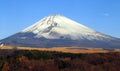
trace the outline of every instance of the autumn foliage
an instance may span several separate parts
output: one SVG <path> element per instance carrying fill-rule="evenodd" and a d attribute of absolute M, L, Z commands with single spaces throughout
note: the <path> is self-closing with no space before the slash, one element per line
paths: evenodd
<path fill-rule="evenodd" d="M 43 51 L 39 51 L 31 50 L 33 51 L 27 50 L 18 50 L 14 51 L 8 50 L 1 50 L 0 53 L 0 71 L 120 71 L 120 53 L 110 52 L 112 53 L 101 53 L 85 54 L 79 54 L 65 53 L 57 52 Z"/>

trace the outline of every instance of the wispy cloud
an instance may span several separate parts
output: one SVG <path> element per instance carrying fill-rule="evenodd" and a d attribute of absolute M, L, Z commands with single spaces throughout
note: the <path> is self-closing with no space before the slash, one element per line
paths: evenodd
<path fill-rule="evenodd" d="M 108 13 L 103 13 L 104 16 L 110 16 L 110 14 Z"/>

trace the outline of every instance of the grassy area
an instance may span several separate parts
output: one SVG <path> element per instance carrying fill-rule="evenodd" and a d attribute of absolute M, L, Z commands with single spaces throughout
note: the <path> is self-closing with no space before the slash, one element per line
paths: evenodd
<path fill-rule="evenodd" d="M 107 50 L 100 48 L 94 48 L 90 47 L 92 48 L 82 47 L 56 47 L 46 48 L 42 48 L 28 47 L 21 47 L 7 46 L 2 46 L 4 47 L 0 47 L 0 49 L 4 49 L 9 50 L 7 49 L 11 50 L 12 49 L 17 50 L 15 49 L 22 50 L 33 50 L 46 51 L 54 51 L 68 53 L 78 53 L 76 54 L 81 53 L 102 53 L 115 52 L 120 52 L 120 50 L 115 50 L 111 49 Z"/>

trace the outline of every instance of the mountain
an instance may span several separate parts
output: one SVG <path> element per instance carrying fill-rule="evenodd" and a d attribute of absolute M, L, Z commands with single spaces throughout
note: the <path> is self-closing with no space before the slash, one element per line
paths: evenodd
<path fill-rule="evenodd" d="M 24 46 L 41 47 L 52 47 L 73 46 L 89 47 L 93 47 L 97 48 L 98 47 L 108 49 L 108 48 L 112 49 L 116 48 L 120 48 L 120 39 L 103 34 L 87 27 L 81 24 L 76 22 L 61 15 L 51 15 L 42 19 L 36 23 L 29 27 L 11 36 L 0 41 L 6 45 Z"/>

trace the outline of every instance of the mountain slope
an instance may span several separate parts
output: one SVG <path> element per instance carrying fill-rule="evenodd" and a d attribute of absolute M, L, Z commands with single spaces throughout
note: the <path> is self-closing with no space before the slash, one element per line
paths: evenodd
<path fill-rule="evenodd" d="M 53 15 L 46 17 L 29 27 L 14 35 L 0 41 L 7 45 L 25 46 L 42 47 L 48 47 L 65 46 L 76 46 L 89 47 L 93 47 L 110 48 L 119 48 L 120 46 L 120 39 L 119 39 L 109 36 L 106 35 L 95 31 L 81 24 L 71 20 L 63 16 L 59 15 Z"/>
<path fill-rule="evenodd" d="M 78 39 L 82 39 L 86 38 L 90 40 L 93 39 L 97 39 L 101 40 L 103 38 L 111 38 L 108 36 L 103 35 L 99 33 L 98 33 L 95 31 L 83 25 L 69 19 L 63 16 L 59 15 L 54 15 L 46 17 L 33 25 L 23 30 L 21 33 L 31 32 L 37 35 L 34 37 L 41 38 L 39 37 L 44 37 L 48 39 L 60 39 L 61 37 L 64 38 L 69 38 L 74 40 Z"/>

